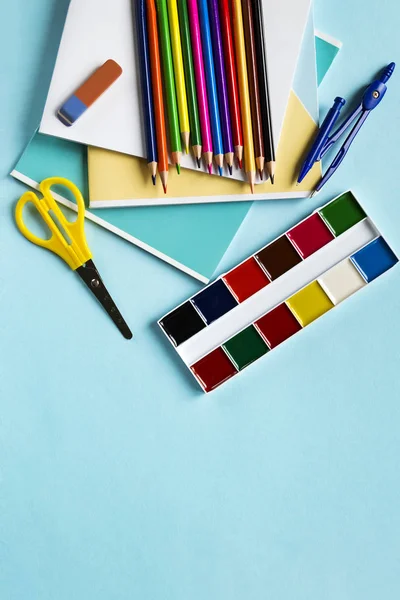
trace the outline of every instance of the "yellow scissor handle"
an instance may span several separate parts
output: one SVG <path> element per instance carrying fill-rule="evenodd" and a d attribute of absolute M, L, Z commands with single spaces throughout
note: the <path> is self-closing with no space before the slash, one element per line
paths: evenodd
<path fill-rule="evenodd" d="M 15 211 L 16 224 L 21 232 L 30 242 L 47 249 L 58 255 L 74 270 L 87 262 L 92 256 L 87 244 L 84 232 L 84 224 L 85 206 L 81 192 L 74 184 L 65 178 L 57 177 L 51 177 L 42 181 L 38 186 L 44 198 L 39 198 L 34 192 L 30 191 L 23 194 L 17 203 Z M 23 209 L 28 202 L 32 202 L 53 234 L 47 241 L 35 235 L 27 228 L 23 220 Z M 62 185 L 69 189 L 75 197 L 77 206 L 77 219 L 73 222 L 68 221 L 60 209 L 51 192 L 52 185 Z M 58 225 L 53 219 L 49 211 L 54 213 L 69 239 L 70 243 L 66 240 Z"/>

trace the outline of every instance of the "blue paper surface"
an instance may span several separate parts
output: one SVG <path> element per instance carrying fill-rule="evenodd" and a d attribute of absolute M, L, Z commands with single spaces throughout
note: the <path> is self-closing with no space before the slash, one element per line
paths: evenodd
<path fill-rule="evenodd" d="M 27 187 L 7 176 L 37 123 L 49 83 L 66 0 L 16 0 L 1 3 L 3 86 L 0 98 L 2 121 L 0 228 L 0 600 L 391 600 L 400 597 L 399 474 L 400 438 L 399 317 L 400 267 L 395 267 L 344 303 L 206 398 L 154 322 L 201 287 L 193 279 L 88 222 L 85 230 L 99 271 L 136 337 L 127 343 L 71 270 L 58 257 L 29 243 L 18 233 L 13 216 L 14 203 Z M 384 99 L 368 120 L 340 168 L 320 194 L 311 200 L 255 203 L 218 270 L 231 267 L 339 193 L 351 187 L 396 253 L 400 251 L 400 206 L 397 176 L 398 168 L 400 75 L 395 71 Z M 344 42 L 333 71 L 321 87 L 321 113 L 325 114 L 336 95 L 355 100 L 384 65 L 400 56 L 399 3 L 395 0 L 379 3 L 369 0 L 315 0 L 316 25 Z"/>

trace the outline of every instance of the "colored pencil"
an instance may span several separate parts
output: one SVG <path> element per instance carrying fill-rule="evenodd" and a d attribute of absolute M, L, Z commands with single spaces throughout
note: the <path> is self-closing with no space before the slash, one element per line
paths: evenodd
<path fill-rule="evenodd" d="M 245 38 L 250 100 L 252 120 L 255 159 L 258 172 L 261 180 L 263 177 L 264 164 L 265 158 L 261 110 L 259 89 L 256 52 L 255 41 L 252 5 L 250 0 L 242 0 L 243 18 L 243 22 Z"/>
<path fill-rule="evenodd" d="M 164 104 L 162 83 L 158 33 L 157 24 L 157 15 L 154 0 L 146 0 L 149 46 L 152 84 L 154 104 L 158 160 L 158 168 L 163 187 L 165 194 L 167 191 L 168 169 L 168 154 L 166 128 L 164 110 Z"/>
<path fill-rule="evenodd" d="M 219 109 L 218 96 L 216 82 L 213 52 L 210 25 L 208 6 L 207 0 L 198 0 L 198 9 L 201 29 L 201 33 L 203 52 L 203 57 L 206 80 L 210 120 L 214 153 L 214 159 L 218 168 L 219 174 L 222 175 L 223 163 L 223 151 L 222 136 Z"/>
<path fill-rule="evenodd" d="M 184 67 L 186 87 L 189 115 L 190 135 L 193 153 L 196 159 L 198 167 L 200 168 L 200 163 L 202 146 L 200 125 L 194 67 L 193 60 L 191 39 L 187 0 L 180 0 L 178 3 L 178 9 Z"/>
<path fill-rule="evenodd" d="M 181 41 L 177 4 L 177 0 L 167 0 L 169 25 L 171 41 L 174 70 L 176 91 L 181 135 L 186 154 L 189 153 L 189 142 L 190 132 L 189 119 L 186 90 Z"/>
<path fill-rule="evenodd" d="M 262 121 L 265 153 L 266 169 L 270 177 L 272 185 L 274 183 L 275 163 L 275 150 L 272 129 L 272 125 L 270 105 L 267 67 L 266 58 L 263 11 L 262 0 L 253 0 L 254 29 L 257 57 L 258 73 Z"/>
<path fill-rule="evenodd" d="M 170 35 L 169 30 L 167 6 L 166 0 L 156 0 L 158 20 L 159 37 L 161 50 L 161 59 L 162 63 L 164 87 L 165 91 L 170 139 L 172 161 L 176 166 L 178 174 L 180 171 L 181 146 L 179 122 L 173 65 Z"/>
<path fill-rule="evenodd" d="M 156 133 L 154 112 L 152 86 L 151 81 L 150 61 L 145 0 L 139 0 L 138 9 L 136 15 L 137 19 L 138 41 L 140 57 L 141 84 L 142 94 L 142 108 L 144 116 L 147 161 L 154 186 L 156 182 L 157 164 L 157 156 Z"/>
<path fill-rule="evenodd" d="M 230 174 L 232 174 L 233 159 L 234 153 L 228 95 L 222 41 L 221 26 L 219 13 L 218 0 L 209 0 L 210 8 L 210 19 L 211 31 L 214 55 L 215 71 L 216 76 L 220 115 L 224 155 Z"/>
<path fill-rule="evenodd" d="M 202 142 L 202 151 L 207 166 L 210 173 L 212 172 L 212 163 L 213 149 L 209 113 L 203 59 L 203 55 L 200 30 L 200 26 L 197 0 L 187 0 L 188 11 L 192 42 L 193 57 L 196 83 L 200 122 Z"/>
<path fill-rule="evenodd" d="M 232 0 L 232 4 L 233 10 L 232 14 L 235 48 L 236 61 L 238 73 L 239 93 L 241 112 L 243 131 L 245 169 L 252 193 L 254 192 L 255 172 L 255 163 L 250 102 L 246 61 L 245 45 L 242 13 L 241 0 Z"/>

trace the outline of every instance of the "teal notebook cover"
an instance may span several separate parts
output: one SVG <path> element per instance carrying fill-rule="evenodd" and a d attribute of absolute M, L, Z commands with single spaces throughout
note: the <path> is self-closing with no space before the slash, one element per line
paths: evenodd
<path fill-rule="evenodd" d="M 213 204 L 127 208 L 93 209 L 87 211 L 87 218 L 205 283 L 211 278 L 225 252 L 239 228 L 251 206 L 251 201 L 225 204 Z M 87 168 L 87 152 L 86 147 L 64 140 L 36 133 L 11 174 L 31 187 L 37 187 L 39 181 L 51 176 L 63 176 L 73 181 L 81 190 L 86 199 L 88 195 Z M 316 119 L 315 84 L 312 86 L 312 73 L 303 66 L 310 64 L 310 57 L 315 61 L 315 51 L 310 20 L 305 36 L 293 89 L 301 99 L 312 116 Z"/>

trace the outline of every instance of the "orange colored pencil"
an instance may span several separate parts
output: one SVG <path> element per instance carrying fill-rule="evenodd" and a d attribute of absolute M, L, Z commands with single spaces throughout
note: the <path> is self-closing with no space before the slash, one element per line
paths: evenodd
<path fill-rule="evenodd" d="M 147 4 L 147 14 L 151 72 L 156 130 L 158 161 L 158 168 L 163 187 L 165 194 L 167 191 L 168 169 L 168 157 L 167 140 L 164 110 L 163 90 L 162 86 L 161 67 L 157 23 L 157 14 L 154 0 L 146 0 Z"/>

